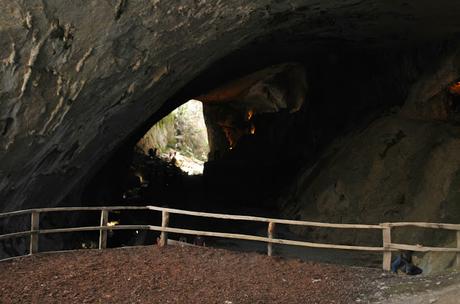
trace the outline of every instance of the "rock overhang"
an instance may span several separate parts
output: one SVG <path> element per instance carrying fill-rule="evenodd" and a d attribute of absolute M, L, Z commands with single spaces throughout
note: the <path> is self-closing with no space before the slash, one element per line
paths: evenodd
<path fill-rule="evenodd" d="M 29 0 L 22 5 L 7 2 L 0 16 L 1 76 L 0 139 L 0 196 L 3 202 L 1 208 L 7 210 L 59 204 L 71 191 L 75 191 L 125 143 L 137 137 L 156 120 L 189 97 L 197 95 L 223 82 L 280 60 L 319 52 L 339 46 L 351 52 L 364 49 L 400 49 L 432 43 L 437 47 L 442 41 L 458 39 L 460 31 L 460 5 L 452 1 L 395 1 L 390 4 L 379 1 L 250 1 L 180 1 L 173 4 L 165 2 L 124 1 L 122 6 L 115 3 L 93 1 L 84 6 L 72 1 L 49 1 L 38 3 Z"/>

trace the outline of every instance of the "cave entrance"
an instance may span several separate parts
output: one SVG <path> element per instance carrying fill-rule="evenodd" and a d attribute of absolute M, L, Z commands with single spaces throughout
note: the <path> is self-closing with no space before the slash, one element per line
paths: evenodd
<path fill-rule="evenodd" d="M 84 201 L 109 202 L 126 205 L 160 205 L 179 209 L 341 223 L 378 223 L 409 220 L 444 222 L 454 213 L 457 190 L 452 187 L 452 195 L 443 200 L 428 201 L 431 188 L 423 178 L 429 176 L 427 162 L 445 158 L 438 147 L 457 141 L 455 132 L 448 131 L 455 127 L 448 124 L 434 123 L 435 116 L 425 117 L 423 109 L 411 100 L 410 86 L 415 80 L 412 72 L 419 62 L 410 54 L 402 51 L 342 49 L 329 47 L 308 56 L 303 53 L 286 59 L 273 56 L 253 69 L 249 60 L 242 61 L 243 56 L 229 57 L 227 64 L 220 62 L 189 83 L 168 101 L 141 129 L 136 131 L 121 153 L 108 162 L 106 174 L 96 179 L 98 183 L 109 181 L 105 186 L 107 193 L 95 184 L 95 191 Z M 152 170 L 141 171 L 151 159 L 144 149 L 142 166 L 133 166 L 137 156 L 132 153 L 135 145 L 153 125 L 182 103 L 192 98 L 202 102 L 209 148 L 208 159 L 204 163 L 203 174 L 189 175 L 166 160 Z M 281 231 L 281 226 L 279 233 L 285 233 L 286 238 L 355 245 L 379 244 L 381 235 L 352 231 L 348 233 L 310 228 Z M 201 222 L 192 222 L 179 216 L 170 218 L 171 226 L 191 229 L 266 235 L 266 226 L 258 227 L 218 223 L 207 219 Z M 417 238 L 408 233 L 394 234 L 394 239 L 406 243 Z M 344 254 L 317 252 L 317 256 L 343 261 Z M 442 86 L 442 94 L 434 94 L 442 106 L 446 103 L 447 83 Z M 143 214 L 137 214 L 134 222 L 127 218 L 111 219 L 122 224 L 138 223 Z M 455 176 L 455 166 L 447 165 L 441 169 L 447 176 Z M 451 88 L 448 102 L 456 103 L 456 86 Z M 436 218 L 435 208 L 441 204 L 444 211 L 443 219 Z M 381 261 L 379 256 L 365 258 L 377 266 Z M 451 163 L 458 160 L 453 148 L 449 148 Z M 397 68 L 407 60 L 410 66 L 402 70 Z M 160 223 L 158 219 L 145 219 L 146 223 Z M 350 259 L 357 258 L 362 266 L 362 256 L 350 255 Z M 445 166 L 436 161 L 432 166 Z M 95 199 L 94 193 L 105 194 Z M 286 252 L 298 256 L 305 253 Z M 434 215 L 427 219 L 426 214 Z"/>
<path fill-rule="evenodd" d="M 204 164 L 208 159 L 209 148 L 207 132 L 203 114 L 203 106 L 200 101 L 192 99 L 179 107 L 155 124 L 141 139 L 136 145 L 135 149 L 137 153 L 142 153 L 153 159 L 157 157 L 176 166 L 189 175 L 203 174 Z"/>
<path fill-rule="evenodd" d="M 114 156 L 87 187 L 85 201 L 121 202 L 125 205 L 159 205 L 188 210 L 280 217 L 277 199 L 280 193 L 296 175 L 304 157 L 305 149 L 298 145 L 296 127 L 305 115 L 308 92 L 305 69 L 302 63 L 289 62 L 271 65 L 234 78 L 200 94 L 186 96 L 186 102 L 167 114 L 157 118 L 145 134 L 136 134 L 136 144 L 125 147 L 120 154 Z M 171 226 L 193 229 L 210 230 L 252 234 L 256 233 L 264 235 L 266 228 L 263 223 L 243 223 L 237 226 L 232 222 L 176 216 L 171 218 Z M 155 236 L 145 236 L 129 232 L 117 231 L 110 236 L 109 246 L 154 242 Z M 137 212 L 133 215 L 112 213 L 108 221 L 114 225 L 132 224 L 140 222 L 153 223 L 159 220 L 151 215 Z M 207 241 L 209 245 L 228 247 L 229 242 Z M 253 244 L 235 245 L 237 249 L 254 249 Z M 259 244 L 256 250 L 264 248 L 264 244 Z M 172 236 L 177 240 L 181 236 Z M 297 131 L 303 132 L 301 126 Z"/>
<path fill-rule="evenodd" d="M 238 58 L 238 67 L 228 63 L 229 68 L 223 71 L 224 63 L 219 63 L 215 72 L 209 71 L 186 87 L 182 92 L 165 103 L 165 108 L 144 127 L 107 164 L 87 190 L 85 202 L 93 201 L 114 202 L 125 205 L 159 205 L 179 209 L 221 213 L 254 215 L 278 218 L 305 219 L 301 213 L 305 208 L 293 196 L 304 191 L 302 184 L 314 179 L 328 163 L 328 155 L 322 156 L 322 152 L 336 138 L 369 123 L 375 116 L 399 102 L 402 98 L 366 98 L 377 90 L 363 84 L 370 80 L 366 62 L 379 63 L 378 54 L 346 53 L 341 57 L 336 54 L 322 52 L 316 56 L 299 55 L 284 61 L 273 60 L 255 68 Z M 202 104 L 209 148 L 208 158 L 204 163 L 203 174 L 190 175 L 181 170 L 173 159 L 175 143 L 145 146 L 149 132 L 156 134 L 167 124 L 174 126 L 168 113 L 190 99 L 199 100 Z M 188 218 L 174 215 L 170 220 L 171 227 L 235 233 L 266 235 L 266 225 L 254 223 L 236 223 L 208 219 Z M 117 230 L 109 240 L 109 246 L 114 246 L 143 243 L 152 244 L 157 236 L 150 232 L 145 236 Z M 152 218 L 150 213 L 138 213 L 131 216 L 123 214 L 112 214 L 110 220 L 117 224 L 158 223 L 162 220 L 158 217 Z M 267 248 L 262 244 L 214 239 L 205 241 L 208 245 L 240 250 L 263 251 Z M 278 236 L 288 239 L 306 240 L 314 231 L 292 231 L 286 226 L 280 225 L 277 229 Z M 279 249 L 281 255 L 314 258 L 337 256 L 315 251 L 304 252 L 288 247 Z M 374 81 L 373 85 L 392 87 L 390 82 Z M 172 139 L 181 136 L 175 128 L 171 128 Z M 309 209 L 308 218 L 312 218 L 317 212 Z M 378 92 L 388 92 L 395 94 L 395 90 L 379 89 Z M 221 75 L 220 81 L 214 82 L 215 75 Z M 178 240 L 181 235 L 171 235 L 172 239 Z M 240 74 L 231 73 L 232 69 L 239 69 Z M 308 173 L 306 178 L 301 176 L 302 170 Z M 383 99 L 392 103 L 382 104 Z M 328 232 L 327 237 L 337 235 Z M 356 258 L 350 254 L 350 260 Z M 335 218 L 330 221 L 341 221 Z"/>
<path fill-rule="evenodd" d="M 283 63 L 269 66 L 234 79 L 196 96 L 174 110 L 153 125 L 134 146 L 128 168 L 119 176 L 123 179 L 117 198 L 123 200 L 125 205 L 139 205 L 152 204 L 181 209 L 225 213 L 280 217 L 277 199 L 280 193 L 298 171 L 305 150 L 295 146 L 296 138 L 295 126 L 304 114 L 308 89 L 304 66 L 299 63 Z M 238 225 L 231 221 L 195 218 L 174 215 L 171 219 L 171 226 L 193 229 L 265 235 L 267 226 L 263 223 L 242 222 Z M 249 242 L 230 242 L 226 240 L 207 240 L 207 245 L 242 250 L 266 250 L 263 243 L 255 245 Z M 138 243 L 142 236 L 127 232 L 115 231 L 109 240 L 109 246 Z M 109 220 L 113 225 L 133 223 L 143 217 L 147 223 L 160 220 L 137 212 L 136 218 L 114 214 Z M 280 226 L 279 233 L 290 233 L 285 229 Z M 172 235 L 174 241 L 185 236 Z"/>
<path fill-rule="evenodd" d="M 125 201 L 142 203 L 156 201 L 172 206 L 189 209 L 220 211 L 250 212 L 252 206 L 274 210 L 276 193 L 289 176 L 294 176 L 295 167 L 286 166 L 281 160 L 290 162 L 295 158 L 290 150 L 286 149 L 288 128 L 292 127 L 289 122 L 298 113 L 305 101 L 307 89 L 305 72 L 303 66 L 297 63 L 285 63 L 268 67 L 235 79 L 195 97 L 177 108 L 153 125 L 134 147 L 132 160 L 124 183 L 122 197 Z"/>

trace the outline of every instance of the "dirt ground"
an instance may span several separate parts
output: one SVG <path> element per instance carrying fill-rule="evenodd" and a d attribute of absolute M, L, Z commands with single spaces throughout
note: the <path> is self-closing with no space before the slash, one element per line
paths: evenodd
<path fill-rule="evenodd" d="M 368 296 L 374 304 L 404 304 L 408 303 L 413 304 L 430 304 L 434 303 L 439 304 L 456 304 L 460 303 L 460 272 L 451 270 L 440 273 L 429 275 L 412 276 L 400 275 L 389 275 L 371 283 L 375 287 L 370 289 L 372 291 Z"/>
<path fill-rule="evenodd" d="M 126 249 L 90 250 L 38 255 L 0 262 L 0 303 L 212 303 L 230 304 L 245 303 L 341 303 L 364 302 L 363 297 L 382 275 L 381 271 L 377 269 L 360 268 L 305 262 L 299 260 L 270 257 L 254 253 L 238 253 L 225 250 L 200 247 L 183 247 L 169 246 L 165 248 L 151 246 Z"/>

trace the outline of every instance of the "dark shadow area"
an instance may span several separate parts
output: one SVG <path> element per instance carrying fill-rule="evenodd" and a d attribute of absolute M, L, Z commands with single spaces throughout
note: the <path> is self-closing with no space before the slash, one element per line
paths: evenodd
<path fill-rule="evenodd" d="M 322 152 L 336 138 L 366 128 L 372 121 L 393 111 L 402 105 L 408 93 L 408 87 L 417 75 L 416 59 L 407 71 L 400 66 L 411 53 L 405 49 L 361 49 L 339 42 L 334 45 L 315 46 L 311 49 L 290 47 L 283 45 L 273 48 L 259 56 L 260 50 L 265 48 L 265 44 L 255 45 L 231 55 L 208 70 L 187 86 L 169 102 L 123 147 L 112 158 L 87 185 L 82 197 L 82 202 L 95 204 L 142 205 L 151 204 L 191 210 L 279 217 L 284 214 L 279 202 L 280 197 L 299 175 L 304 170 L 318 161 Z M 205 93 L 228 82 L 261 69 L 284 62 L 296 62 L 305 69 L 308 87 L 304 102 L 298 111 L 291 113 L 286 108 L 270 113 L 257 113 L 250 120 L 256 131 L 252 135 L 249 131 L 239 137 L 234 147 L 218 153 L 207 161 L 203 176 L 189 176 L 180 171 L 173 163 L 140 153 L 133 148 L 137 140 L 157 121 L 184 101 Z M 237 225 L 220 221 L 192 219 L 181 221 L 181 217 L 174 217 L 173 226 L 218 231 L 265 234 L 265 226 L 254 224 Z M 205 117 L 209 128 L 214 118 L 209 109 L 220 105 L 205 104 Z M 132 233 L 122 236 L 118 231 L 119 239 L 111 244 L 127 244 L 129 238 L 135 238 Z M 153 224 L 159 224 L 159 219 L 145 215 L 146 221 Z M 143 182 L 135 175 L 140 172 L 147 183 Z M 131 220 L 122 219 L 121 224 L 128 224 Z M 284 234 L 295 238 L 286 230 Z M 431 52 L 425 51 L 428 58 Z"/>
<path fill-rule="evenodd" d="M 392 45 L 387 48 L 361 47 L 357 42 L 337 41 L 308 41 L 295 38 L 278 41 L 279 37 L 266 37 L 228 56 L 209 67 L 195 79 L 184 87 L 158 111 L 103 163 L 94 168 L 85 185 L 63 203 L 67 205 L 155 205 L 181 209 L 224 213 L 256 215 L 281 218 L 295 214 L 295 219 L 300 219 L 297 205 L 284 198 L 305 172 L 310 172 L 306 181 L 313 180 L 321 173 L 322 167 L 334 162 L 335 152 L 323 155 L 335 139 L 362 132 L 377 119 L 398 113 L 409 95 L 410 88 L 419 76 L 431 72 L 439 57 L 451 47 L 442 43 L 403 45 Z M 232 107 L 231 102 L 215 103 L 204 101 L 204 114 L 209 133 L 214 135 L 214 141 L 210 140 L 212 154 L 202 175 L 190 176 L 176 167 L 173 160 L 168 161 L 153 155 L 147 155 L 136 149 L 135 145 L 153 125 L 187 100 L 208 94 L 212 90 L 263 69 L 287 62 L 294 63 L 303 68 L 308 86 L 303 103 L 293 111 L 283 106 L 273 111 L 262 111 L 227 127 L 239 134 L 232 144 L 222 123 L 235 116 L 244 118 L 249 108 Z M 265 235 L 266 227 L 262 224 L 235 223 L 205 219 L 193 219 L 173 216 L 171 226 L 192 229 Z M 109 234 L 109 247 L 155 243 L 159 233 L 136 231 L 114 231 Z M 112 214 L 110 220 L 122 224 L 160 224 L 161 219 L 158 213 Z M 71 245 L 62 248 L 94 247 L 94 234 L 82 234 L 81 237 L 62 236 L 63 242 L 73 241 Z M 284 229 L 278 234 L 289 238 L 329 242 L 327 238 L 322 239 L 312 234 Z M 70 225 L 96 225 L 98 218 L 75 216 L 65 220 Z M 252 248 L 237 242 L 220 243 L 209 239 L 207 244 L 240 249 Z M 62 227 L 62 218 L 52 217 L 45 221 L 49 227 Z M 460 102 L 457 95 L 451 93 L 452 112 L 457 114 Z M 381 236 L 372 235 L 373 244 L 362 242 L 365 246 L 379 244 Z M 366 264 L 376 265 L 377 257 L 366 257 Z M 360 245 L 361 239 L 351 241 L 347 239 L 342 243 Z M 301 251 L 297 253 L 283 252 L 287 256 L 306 254 Z M 263 245 L 256 245 L 255 251 L 263 251 Z M 322 257 L 322 252 L 314 252 L 313 256 Z M 322 235 L 333 235 L 337 232 L 326 232 Z M 288 86 L 296 79 L 287 79 Z M 57 250 L 55 246 L 49 245 L 49 250 Z M 332 261 L 340 259 L 333 253 Z M 349 209 L 350 214 L 361 211 Z M 52 239 L 43 244 L 54 244 Z M 360 260 L 354 256 L 348 260 Z M 54 241 L 62 238 L 57 235 Z"/>

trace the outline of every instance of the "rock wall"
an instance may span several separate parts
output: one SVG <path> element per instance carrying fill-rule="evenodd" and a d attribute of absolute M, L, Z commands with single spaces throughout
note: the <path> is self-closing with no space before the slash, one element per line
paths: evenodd
<path fill-rule="evenodd" d="M 458 203 L 460 188 L 459 180 L 460 176 L 460 127 L 436 122 L 426 122 L 406 119 L 395 113 L 375 120 L 366 130 L 354 132 L 334 141 L 317 162 L 308 170 L 304 171 L 290 192 L 289 199 L 285 201 L 282 209 L 286 210 L 289 218 L 299 218 L 345 223 L 375 223 L 397 221 L 458 222 L 460 214 Z M 357 237 L 356 233 L 338 236 L 342 242 L 353 242 Z M 399 241 L 417 241 L 413 238 Z"/>
<path fill-rule="evenodd" d="M 261 49 L 271 53 L 275 49 L 286 51 L 287 45 L 301 53 L 312 44 L 321 44 L 327 41 L 349 42 L 360 47 L 371 47 L 446 38 L 458 32 L 459 5 L 454 1 L 395 1 L 390 4 L 374 1 L 370 3 L 355 0 L 318 2 L 306 0 L 284 1 L 259 0 L 255 1 L 185 0 L 176 1 L 116 0 L 103 1 L 43 0 L 2 1 L 0 16 L 0 186 L 1 210 L 10 210 L 36 206 L 51 206 L 63 202 L 63 198 L 86 182 L 127 141 L 136 142 L 151 125 L 153 120 L 162 118 L 155 115 L 172 95 L 184 96 L 198 96 L 207 85 L 216 85 L 217 78 L 225 80 L 225 73 L 209 74 L 203 73 L 222 58 L 254 41 L 267 43 Z M 240 66 L 261 63 L 264 57 L 260 52 L 249 57 L 237 57 L 229 64 L 226 71 L 235 71 Z M 199 77 L 203 85 L 192 88 L 186 85 Z"/>
<path fill-rule="evenodd" d="M 266 31 L 265 26 L 271 15 L 263 16 L 269 1 L 258 1 L 251 3 L 244 1 L 177 1 L 172 4 L 166 1 L 77 1 L 45 0 L 41 1 L 2 1 L 0 16 L 0 96 L 1 100 L 0 113 L 0 184 L 1 210 L 11 210 L 34 206 L 49 206 L 57 204 L 72 190 L 97 171 L 113 152 L 152 116 L 170 97 L 211 63 Z M 281 4 L 275 11 L 283 11 L 292 8 Z"/>
<path fill-rule="evenodd" d="M 280 198 L 278 202 L 287 218 L 345 223 L 379 223 L 397 221 L 417 221 L 459 223 L 460 219 L 459 199 L 460 187 L 460 129 L 458 118 L 458 109 L 453 102 L 457 97 L 449 88 L 456 82 L 460 74 L 460 52 L 455 47 L 452 52 L 446 53 L 437 65 L 419 74 L 409 88 L 404 102 L 383 112 L 365 126 L 351 130 L 336 138 L 321 151 L 313 163 L 302 168 L 296 179 Z M 381 234 L 377 233 L 353 230 L 338 234 L 334 230 L 292 228 L 298 233 L 312 240 L 348 244 L 381 244 Z M 451 244 L 455 241 L 455 234 L 447 231 L 402 228 L 393 230 L 392 240 L 399 243 L 432 245 Z M 452 255 L 442 259 L 442 268 L 452 262 Z M 436 266 L 429 266 L 430 271 L 437 270 Z M 405 73 L 415 70 L 411 68 L 405 69 Z"/>

